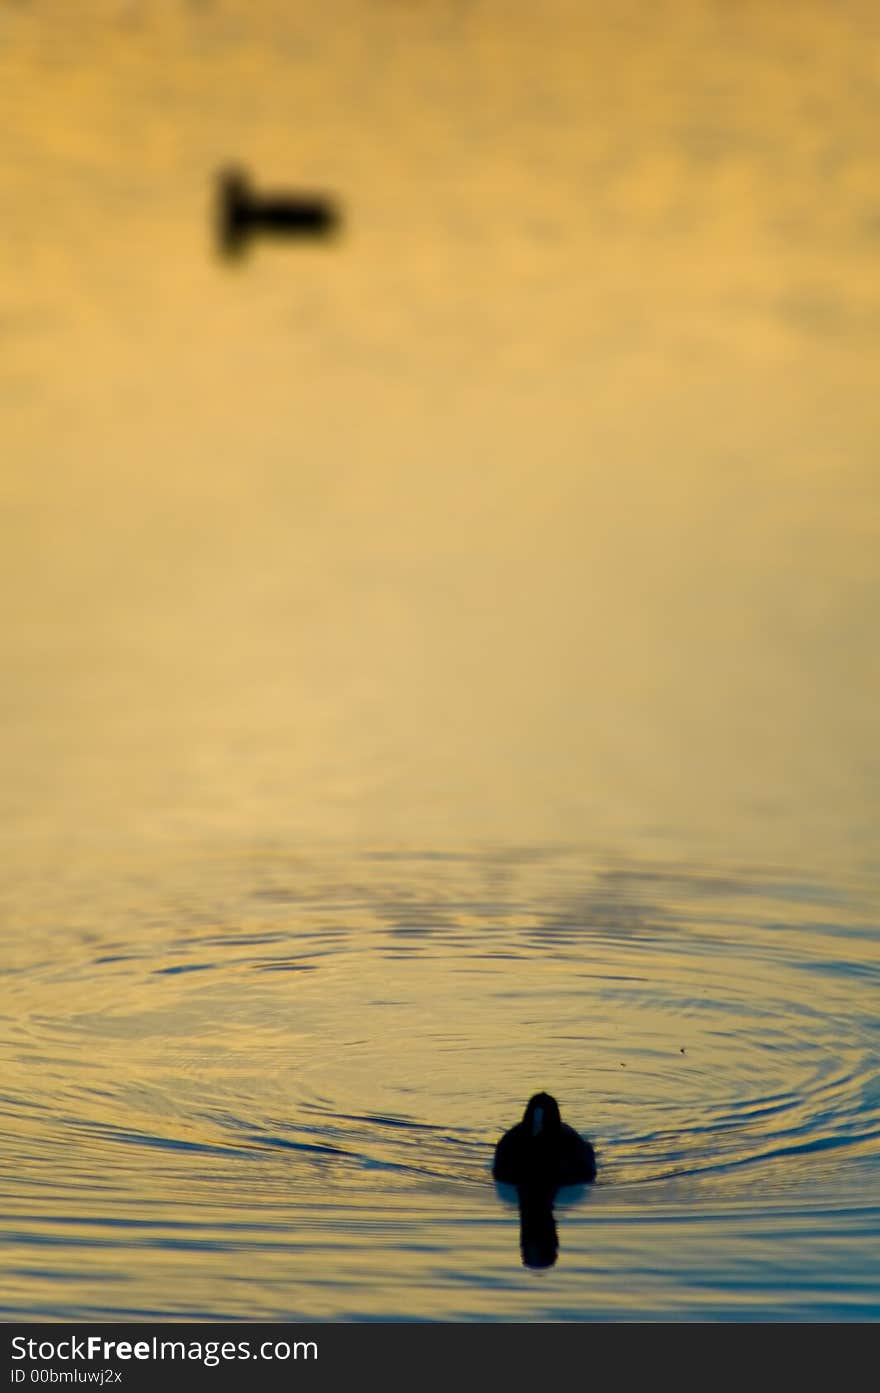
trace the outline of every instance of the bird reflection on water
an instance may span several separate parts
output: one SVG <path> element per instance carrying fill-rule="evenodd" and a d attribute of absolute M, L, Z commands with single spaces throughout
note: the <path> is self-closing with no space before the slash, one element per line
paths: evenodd
<path fill-rule="evenodd" d="M 520 1213 L 520 1239 L 523 1264 L 530 1267 L 543 1268 L 555 1264 L 558 1253 L 558 1238 L 552 1204 L 560 1187 L 591 1183 L 597 1174 L 593 1146 L 561 1119 L 558 1103 L 552 1095 L 541 1091 L 529 1100 L 522 1121 L 507 1131 L 497 1143 L 493 1164 L 493 1176 L 497 1182 L 517 1186 Z"/>

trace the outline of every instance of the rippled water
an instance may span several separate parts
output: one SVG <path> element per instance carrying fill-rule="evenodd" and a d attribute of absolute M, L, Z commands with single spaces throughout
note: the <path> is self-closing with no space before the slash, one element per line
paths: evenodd
<path fill-rule="evenodd" d="M 869 906 L 877 885 L 837 887 L 745 867 L 723 873 L 681 864 L 631 863 L 569 848 L 448 853 L 294 854 L 256 847 L 246 854 L 178 855 L 163 862 L 161 889 L 149 861 L 27 867 L 5 909 L 29 930 L 16 947 L 4 1007 L 3 1310 L 52 1316 L 583 1318 L 598 1316 L 871 1316 L 878 1315 L 880 1107 L 877 1010 L 880 946 Z M 493 1143 L 539 1086 L 557 1091 L 566 1115 L 594 1138 L 600 1166 L 596 1186 L 560 1196 L 558 1266 L 540 1274 L 520 1266 L 517 1205 L 489 1178 Z"/>
<path fill-rule="evenodd" d="M 278 0 L 27 0 L 0 7 L 0 212 L 7 269 L 0 286 L 0 950 L 0 1308 L 6 1315 L 495 1319 L 871 1317 L 880 1316 L 880 761 L 878 413 L 878 22 L 875 4 L 475 0 L 343 0 L 322 10 Z M 598 1150 L 597 1185 L 558 1197 L 559 1260 L 544 1272 L 522 1266 L 517 1204 L 490 1180 L 492 1145 L 537 1088 L 550 1089 Z M 340 202 L 345 228 L 331 246 L 255 245 L 233 265 L 218 256 L 211 227 L 215 178 L 233 160 L 262 188 L 324 189 Z"/>

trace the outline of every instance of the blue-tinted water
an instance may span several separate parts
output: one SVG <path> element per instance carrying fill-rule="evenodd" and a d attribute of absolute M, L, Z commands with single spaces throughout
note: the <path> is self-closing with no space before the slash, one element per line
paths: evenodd
<path fill-rule="evenodd" d="M 194 851 L 153 860 L 78 856 L 75 924 L 68 867 L 35 862 L 18 876 L 6 910 L 31 926 L 14 947 L 4 1010 L 4 1312 L 83 1318 L 132 1315 L 289 1318 L 875 1317 L 878 1312 L 880 1104 L 876 1005 L 880 958 L 869 880 L 836 886 L 791 878 L 786 871 L 625 862 L 574 848 L 383 856 L 367 849 L 304 854 L 256 848 L 206 857 Z M 540 1086 L 556 1091 L 567 1116 L 594 1139 L 600 1166 L 596 1186 L 560 1194 L 558 1265 L 540 1273 L 521 1266 L 517 1204 L 489 1177 L 493 1142 Z"/>

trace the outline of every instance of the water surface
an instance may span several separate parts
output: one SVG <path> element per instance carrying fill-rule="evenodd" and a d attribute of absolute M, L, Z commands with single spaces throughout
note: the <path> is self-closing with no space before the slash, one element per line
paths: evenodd
<path fill-rule="evenodd" d="M 0 831 L 2 1311 L 15 1316 L 587 1319 L 595 1316 L 877 1318 L 879 1303 L 878 869 L 880 522 L 877 485 L 878 19 L 872 3 L 622 4 L 345 0 L 325 11 L 284 3 L 30 0 L 0 13 L 0 207 L 7 267 L 0 285 Z M 521 1267 L 516 1206 L 489 1179 L 492 1144 L 536 1088 L 550 1088 L 598 1148 L 599 1183 L 559 1200 L 559 1263 L 541 1274 Z M 234 159 L 263 187 L 324 188 L 342 202 L 346 230 L 332 246 L 257 245 L 233 266 L 217 254 L 210 224 L 215 173 Z"/>
<path fill-rule="evenodd" d="M 245 854 L 167 856 L 161 889 L 149 883 L 156 867 L 125 857 L 108 866 L 81 856 L 47 889 L 45 863 L 33 864 L 7 907 L 30 925 L 14 956 L 4 1015 L 5 1077 L 4 1310 L 52 1316 L 558 1318 L 604 1316 L 873 1316 L 877 1314 L 880 1121 L 876 1012 L 880 951 L 863 884 L 841 890 L 740 867 L 733 876 L 669 864 L 629 864 L 576 850 L 313 854 L 254 848 Z M 568 1115 L 596 1139 L 600 1175 L 594 1188 L 563 1192 L 556 1209 L 561 1251 L 556 1269 L 540 1274 L 521 1267 L 517 1206 L 489 1178 L 493 1142 L 542 1084 L 556 1089 Z"/>

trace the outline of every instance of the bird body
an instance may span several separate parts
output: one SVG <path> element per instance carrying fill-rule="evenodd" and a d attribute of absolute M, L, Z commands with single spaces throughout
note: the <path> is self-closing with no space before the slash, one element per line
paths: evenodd
<path fill-rule="evenodd" d="M 552 1194 L 561 1186 L 592 1182 L 597 1174 L 593 1147 L 570 1126 L 562 1121 L 558 1104 L 551 1094 L 538 1093 L 529 1100 L 522 1121 L 503 1134 L 496 1147 L 493 1164 L 493 1176 L 498 1181 L 516 1185 L 521 1189 L 548 1191 Z"/>

